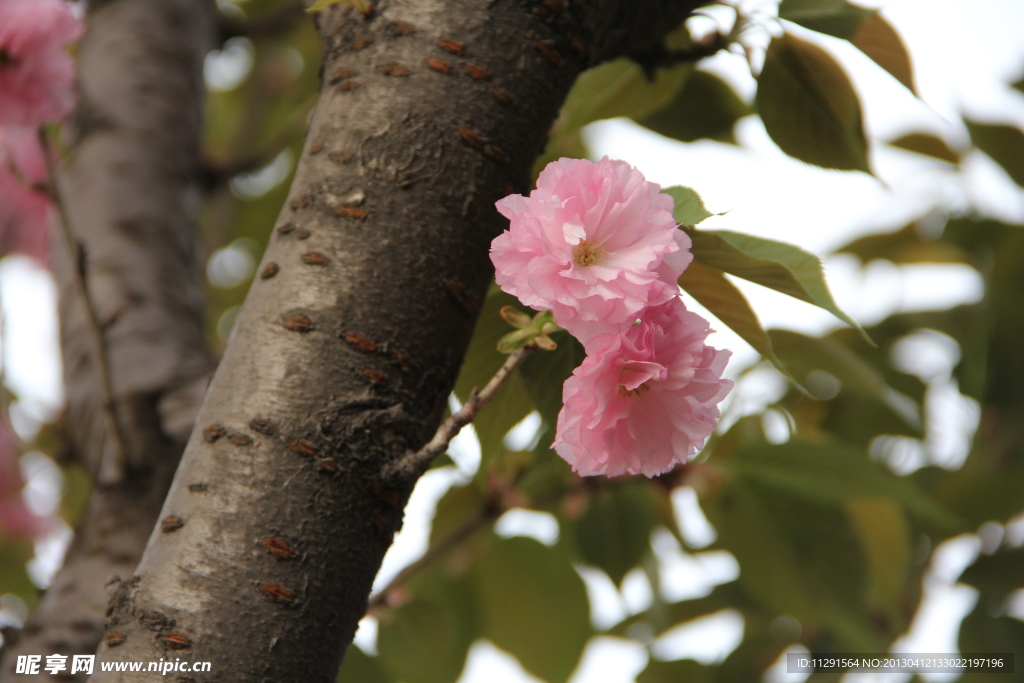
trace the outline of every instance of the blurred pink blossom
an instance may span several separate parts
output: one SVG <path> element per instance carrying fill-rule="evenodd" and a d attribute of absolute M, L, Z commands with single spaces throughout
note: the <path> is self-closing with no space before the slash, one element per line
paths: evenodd
<path fill-rule="evenodd" d="M 71 111 L 74 103 L 73 83 L 74 77 L 74 63 L 64 46 L 79 37 L 83 29 L 81 20 L 77 18 L 65 0 L 0 0 L 0 126 L 36 126 L 63 118 Z"/>
<path fill-rule="evenodd" d="M 557 323 L 587 344 L 596 335 L 630 325 L 644 307 L 663 303 L 678 294 L 676 281 L 691 259 L 689 238 L 678 228 L 672 214 L 674 200 L 627 163 L 606 158 L 598 162 L 565 158 L 548 164 L 537 180 L 537 188 L 527 197 L 513 194 L 497 202 L 498 211 L 511 220 L 511 227 L 492 242 L 491 251 L 498 285 L 527 305 L 540 310 L 551 310 Z"/>
<path fill-rule="evenodd" d="M 50 202 L 45 192 L 35 186 L 46 181 L 47 173 L 41 147 L 34 130 L 30 128 L 0 128 L 0 256 L 15 252 L 24 253 L 45 264 L 47 253 L 47 225 Z"/>
<path fill-rule="evenodd" d="M 720 378 L 731 352 L 707 346 L 708 322 L 686 308 L 678 297 L 643 311 L 639 323 L 623 332 L 603 334 L 591 340 L 588 356 L 563 386 L 563 408 L 558 418 L 554 448 L 580 475 L 642 474 L 652 478 L 683 462 L 698 451 L 715 428 L 720 416 L 718 404 L 732 388 L 733 381 Z"/>

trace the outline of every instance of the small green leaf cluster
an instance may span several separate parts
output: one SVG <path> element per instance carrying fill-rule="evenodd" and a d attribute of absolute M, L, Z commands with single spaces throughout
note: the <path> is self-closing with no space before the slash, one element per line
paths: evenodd
<path fill-rule="evenodd" d="M 550 311 L 541 311 L 531 317 L 511 306 L 503 306 L 500 311 L 502 318 L 511 325 L 517 329 L 513 332 L 507 334 L 500 339 L 497 345 L 497 349 L 500 353 L 507 354 L 528 346 L 544 350 L 553 350 L 557 348 L 556 342 L 549 335 L 562 330 L 554 320 Z"/>

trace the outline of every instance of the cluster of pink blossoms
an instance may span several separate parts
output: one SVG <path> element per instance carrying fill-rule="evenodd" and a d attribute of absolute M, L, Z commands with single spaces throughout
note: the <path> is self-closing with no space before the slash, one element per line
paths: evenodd
<path fill-rule="evenodd" d="M 690 241 L 673 219 L 673 199 L 626 162 L 605 159 L 599 162 L 563 158 L 546 166 L 530 196 L 512 195 L 499 201 L 496 208 L 512 222 L 510 228 L 492 242 L 491 255 L 499 287 L 537 310 L 550 310 L 557 323 L 580 340 L 588 356 L 565 383 L 554 448 L 581 475 L 661 474 L 697 453 L 716 426 L 720 415 L 718 405 L 732 387 L 732 381 L 720 378 L 731 353 L 705 345 L 710 329 L 706 320 L 685 308 L 676 282 L 691 260 Z"/>
<path fill-rule="evenodd" d="M 47 218 L 50 206 L 47 194 L 39 188 L 47 179 L 46 164 L 37 134 L 40 125 L 66 117 L 74 105 L 73 85 L 74 64 L 64 45 L 79 37 L 83 25 L 64 0 L 0 0 L 0 257 L 12 252 L 25 253 L 43 262 L 46 257 Z M 21 495 L 22 483 L 18 471 L 17 448 L 14 434 L 4 416 L 0 416 L 0 532 L 37 534 L 42 530 L 42 521 L 28 510 Z"/>
<path fill-rule="evenodd" d="M 78 38 L 82 31 L 82 23 L 64 0 L 0 0 L 0 255 L 15 251 L 26 253 L 42 261 L 45 257 L 48 199 L 37 187 L 46 180 L 45 164 L 36 134 L 38 126 L 61 119 L 71 111 L 74 103 L 73 83 L 74 64 L 64 45 Z"/>

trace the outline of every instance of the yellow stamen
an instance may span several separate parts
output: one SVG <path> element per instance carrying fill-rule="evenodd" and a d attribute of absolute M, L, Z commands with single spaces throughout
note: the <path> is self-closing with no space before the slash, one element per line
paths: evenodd
<path fill-rule="evenodd" d="M 577 245 L 574 250 L 574 260 L 581 266 L 590 266 L 597 262 L 604 253 L 602 247 L 604 245 L 596 244 L 591 244 L 584 240 Z"/>

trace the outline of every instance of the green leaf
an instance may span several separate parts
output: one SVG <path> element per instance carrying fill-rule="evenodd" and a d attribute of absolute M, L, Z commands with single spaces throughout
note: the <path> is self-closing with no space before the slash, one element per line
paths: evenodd
<path fill-rule="evenodd" d="M 999 164 L 1018 185 L 1024 186 L 1024 132 L 1014 126 L 995 124 L 984 124 L 965 119 L 965 123 L 971 136 L 973 143 Z"/>
<path fill-rule="evenodd" d="M 456 486 L 448 490 L 438 503 L 432 523 L 429 540 L 432 547 L 481 513 L 487 505 L 487 501 L 479 486 L 478 485 Z"/>
<path fill-rule="evenodd" d="M 654 112 L 635 118 L 638 123 L 663 136 L 686 142 L 692 142 L 702 138 L 707 138 L 734 144 L 733 127 L 739 119 L 752 113 L 752 108 L 737 96 L 731 87 L 715 75 L 699 69 L 695 70 L 670 103 Z"/>
<path fill-rule="evenodd" d="M 547 426 L 553 430 L 557 422 L 557 416 L 562 406 L 562 390 L 564 382 L 583 361 L 585 353 L 580 342 L 567 333 L 555 335 L 559 346 L 554 350 L 531 353 L 519 371 L 526 392 Z"/>
<path fill-rule="evenodd" d="M 369 656 L 362 651 L 358 646 L 350 645 L 345 655 L 336 683 L 393 683 L 395 679 L 388 674 L 382 666 L 378 658 Z"/>
<path fill-rule="evenodd" d="M 896 412 L 873 397 L 857 391 L 841 391 L 824 406 L 806 406 L 805 410 L 809 413 L 818 415 L 821 421 L 817 426 L 834 437 L 851 445 L 867 451 L 877 437 L 905 437 L 909 442 L 924 437 L 922 424 L 911 425 Z M 812 386 L 812 390 L 825 388 L 829 394 L 836 386 L 824 376 L 815 376 L 809 379 L 822 383 Z M 917 408 L 913 403 L 907 402 L 908 412 Z M 889 443 L 888 440 L 875 445 L 879 446 Z"/>
<path fill-rule="evenodd" d="M 808 377 L 815 371 L 824 371 L 839 381 L 845 389 L 859 393 L 872 399 L 883 406 L 920 434 L 922 429 L 920 408 L 914 400 L 892 388 L 879 371 L 844 344 L 830 337 L 820 338 L 807 336 L 787 330 L 769 330 L 775 351 L 797 377 L 813 387 Z"/>
<path fill-rule="evenodd" d="M 937 504 L 906 478 L 897 476 L 880 464 L 869 459 L 865 453 L 851 449 L 840 443 L 815 443 L 799 441 L 791 441 L 783 445 L 761 444 L 740 449 L 728 466 L 748 480 L 761 482 L 817 504 L 839 506 L 850 500 L 870 498 L 892 500 L 903 504 L 908 510 L 921 518 L 948 528 L 961 528 L 960 520 Z"/>
<path fill-rule="evenodd" d="M 898 33 L 878 12 L 873 12 L 863 20 L 850 42 L 912 92 L 916 93 L 914 85 L 913 70 L 909 55 Z"/>
<path fill-rule="evenodd" d="M 958 580 L 978 588 L 984 595 L 993 597 L 996 602 L 1003 600 L 1013 591 L 1024 588 L 1024 547 L 1002 549 L 992 555 L 982 555 L 971 565 L 964 570 Z"/>
<path fill-rule="evenodd" d="M 657 71 L 653 82 L 648 80 L 641 67 L 627 58 L 619 58 L 590 69 L 580 74 L 567 97 L 555 127 L 554 137 L 559 137 L 573 132 L 594 121 L 624 116 L 641 117 L 668 104 L 693 70 L 692 64 L 683 64 L 667 69 L 661 69 Z"/>
<path fill-rule="evenodd" d="M 513 373 L 503 384 L 490 403 L 481 410 L 473 420 L 473 425 L 480 442 L 482 458 L 486 461 L 500 451 L 505 437 L 509 431 L 534 409 L 528 393 L 523 384 L 522 377 L 517 373 Z"/>
<path fill-rule="evenodd" d="M 837 306 L 827 286 L 821 262 L 819 258 L 793 245 L 729 231 L 702 231 L 691 228 L 685 230 L 692 240 L 692 251 L 695 261 L 772 289 L 820 307 L 859 330 L 860 326 Z"/>
<path fill-rule="evenodd" d="M 465 653 L 461 662 L 451 646 L 458 630 L 454 614 L 443 606 L 424 600 L 415 600 L 391 612 L 382 619 L 379 630 L 378 645 L 381 661 L 400 679 L 422 681 L 426 683 L 451 683 L 455 681 L 462 669 Z"/>
<path fill-rule="evenodd" d="M 990 605 L 979 599 L 977 606 L 963 621 L 959 633 L 959 650 L 964 653 L 1019 653 L 1024 642 L 1024 622 L 1009 615 L 993 616 L 989 613 L 993 608 L 1000 609 L 1002 605 Z M 958 683 L 988 683 L 999 678 L 1013 680 L 1019 676 L 981 672 L 968 672 L 957 679 Z M 1015 666 L 1020 667 L 1019 654 Z"/>
<path fill-rule="evenodd" d="M 698 598 L 671 603 L 664 605 L 667 621 L 674 626 L 701 618 L 728 608 L 749 609 L 753 604 L 748 597 L 738 587 L 738 582 L 731 582 L 727 584 L 717 586 L 709 595 Z M 658 630 L 659 635 L 667 631 L 671 626 Z M 696 553 L 693 557 L 700 558 L 703 553 Z"/>
<path fill-rule="evenodd" d="M 675 204 L 673 214 L 675 220 L 684 226 L 691 228 L 705 219 L 716 214 L 707 210 L 699 194 L 693 189 L 682 186 L 663 188 L 662 192 L 671 196 Z"/>
<path fill-rule="evenodd" d="M 696 300 L 776 367 L 783 375 L 799 386 L 799 382 L 788 371 L 776 355 L 769 336 L 760 323 L 756 315 L 743 295 L 720 271 L 695 261 L 690 264 L 679 279 L 679 285 Z"/>
<path fill-rule="evenodd" d="M 814 601 L 801 581 L 801 569 L 799 559 L 781 528 L 769 513 L 759 492 L 746 482 L 737 480 L 725 491 L 704 505 L 710 521 L 719 534 L 716 545 L 733 553 L 741 567 L 740 582 L 753 597 L 780 614 L 790 614 L 799 620 L 813 620 L 816 612 Z"/>
<path fill-rule="evenodd" d="M 453 582 L 433 576 L 421 575 L 408 587 L 415 596 L 411 601 L 396 608 L 383 611 L 378 618 L 378 641 L 379 661 L 396 679 L 426 683 L 454 683 L 460 676 L 470 644 L 477 638 L 478 633 L 472 598 L 464 582 Z"/>
<path fill-rule="evenodd" d="M 902 508 L 898 502 L 878 499 L 854 499 L 845 500 L 845 509 L 860 539 L 867 561 L 869 581 L 869 595 L 876 606 L 887 611 L 890 620 L 902 619 L 901 611 L 897 607 L 904 594 L 904 589 L 909 573 L 911 558 L 911 539 L 909 526 Z"/>
<path fill-rule="evenodd" d="M 716 668 L 716 680 L 725 683 L 736 681 L 762 681 L 768 663 L 776 661 L 788 643 L 780 642 L 778 635 L 770 633 L 767 627 L 757 634 L 751 634 L 751 615 L 745 613 L 744 639 L 734 651 L 720 664 Z M 823 683 L 813 677 L 806 679 L 806 683 Z"/>
<path fill-rule="evenodd" d="M 1009 85 L 1013 88 L 1022 93 L 1024 93 L 1024 78 L 1022 78 Z"/>
<path fill-rule="evenodd" d="M 858 97 L 849 80 L 837 62 L 823 49 L 789 34 L 784 35 L 771 41 L 758 82 L 756 103 L 768 134 L 785 153 L 810 164 L 842 170 L 858 170 L 870 173 L 867 144 Z"/>
<path fill-rule="evenodd" d="M 555 431 L 553 423 L 542 432 L 532 453 L 533 457 L 530 467 L 526 469 L 518 480 L 518 489 L 535 502 L 539 509 L 553 512 L 557 515 L 563 513 L 560 504 L 571 482 L 578 482 L 577 475 L 573 474 L 568 463 L 556 454 L 551 447 Z"/>
<path fill-rule="evenodd" d="M 591 634 L 589 602 L 582 580 L 573 568 L 568 554 L 561 544 L 549 548 L 532 539 L 515 537 L 490 544 L 472 571 L 483 628 L 482 635 L 517 658 L 525 669 L 548 683 L 565 683 L 576 666 Z"/>
<path fill-rule="evenodd" d="M 853 5 L 843 0 L 784 0 L 779 5 L 778 14 L 779 18 L 791 21 L 811 30 L 840 38 L 849 39 L 855 35 L 863 22 L 875 12 Z"/>
<path fill-rule="evenodd" d="M 550 137 L 543 153 L 535 159 L 531 172 L 531 179 L 535 182 L 539 175 L 549 163 L 564 157 L 583 159 L 590 157 L 590 151 L 584 140 L 581 131 L 577 131 Z"/>
<path fill-rule="evenodd" d="M 807 629 L 828 629 L 828 639 L 856 651 L 869 651 L 883 644 L 866 612 L 866 575 L 865 562 L 852 527 L 841 509 L 792 495 L 786 491 L 743 475 L 736 478 L 729 487 L 707 505 L 709 519 L 720 535 L 717 545 L 733 553 L 740 565 L 739 583 L 768 610 L 770 616 L 787 614 L 799 619 Z"/>
<path fill-rule="evenodd" d="M 948 146 L 944 140 L 936 136 L 919 133 L 910 133 L 888 143 L 892 146 L 935 158 L 954 164 L 960 164 L 960 155 Z"/>
<path fill-rule="evenodd" d="M 636 683 L 713 683 L 715 679 L 715 668 L 703 665 L 691 659 L 687 659 L 667 662 L 656 660 L 652 658 L 645 669 L 637 676 Z"/>
<path fill-rule="evenodd" d="M 0 594 L 9 592 L 17 595 L 30 605 L 34 604 L 39 593 L 38 589 L 27 574 L 26 564 L 34 557 L 33 543 L 26 537 L 13 537 L 0 535 Z"/>
<path fill-rule="evenodd" d="M 793 22 L 815 31 L 847 40 L 887 71 L 914 93 L 912 68 L 908 54 L 898 34 L 886 20 L 877 11 L 855 6 L 843 0 L 783 0 L 779 8 L 779 17 Z"/>
<path fill-rule="evenodd" d="M 591 500 L 585 513 L 574 526 L 575 536 L 584 560 L 606 572 L 615 584 L 619 585 L 627 573 L 639 564 L 649 551 L 649 539 L 654 526 L 654 504 L 648 484 L 639 482 L 614 487 L 598 492 Z"/>
<path fill-rule="evenodd" d="M 1005 467 L 1002 460 L 1004 450 L 977 443 L 963 468 L 953 471 L 936 468 L 922 468 L 912 476 L 945 508 L 953 512 L 965 520 L 968 527 L 973 528 L 992 520 L 1004 520 L 1021 513 L 1020 491 L 1024 490 L 1024 466 Z M 987 458 L 999 459 L 997 463 L 985 462 Z"/>
<path fill-rule="evenodd" d="M 750 599 L 739 587 L 736 581 L 716 587 L 709 595 L 698 598 L 671 603 L 655 603 L 648 610 L 628 617 L 608 630 L 606 634 L 627 637 L 637 624 L 643 623 L 651 627 L 656 635 L 660 635 L 680 624 L 710 615 L 721 610 L 731 608 L 746 610 L 751 608 L 754 604 Z M 700 554 L 693 556 L 699 558 Z"/>
<path fill-rule="evenodd" d="M 835 253 L 845 253 L 854 255 L 865 264 L 875 260 L 887 260 L 897 264 L 936 263 L 956 263 L 969 264 L 971 260 L 970 255 L 954 244 L 947 241 L 936 239 L 928 239 L 921 234 L 918 222 L 915 221 L 894 232 L 869 235 L 857 239 L 837 249 Z"/>

